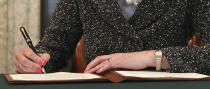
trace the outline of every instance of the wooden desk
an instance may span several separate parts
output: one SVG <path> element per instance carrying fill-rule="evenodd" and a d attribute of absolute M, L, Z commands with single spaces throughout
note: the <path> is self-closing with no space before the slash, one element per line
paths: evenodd
<path fill-rule="evenodd" d="M 210 89 L 210 81 L 127 81 L 120 83 L 103 82 L 99 82 L 81 83 L 58 83 L 40 84 L 9 84 L 3 75 L 0 75 L 0 89 Z"/>

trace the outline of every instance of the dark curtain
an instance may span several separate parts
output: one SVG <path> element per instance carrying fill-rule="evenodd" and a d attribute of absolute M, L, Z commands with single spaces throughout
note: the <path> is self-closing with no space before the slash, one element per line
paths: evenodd
<path fill-rule="evenodd" d="M 51 19 L 53 13 L 56 6 L 57 0 L 41 0 L 41 38 L 42 38 L 44 34 L 44 30 L 48 27 L 49 23 L 49 22 Z"/>

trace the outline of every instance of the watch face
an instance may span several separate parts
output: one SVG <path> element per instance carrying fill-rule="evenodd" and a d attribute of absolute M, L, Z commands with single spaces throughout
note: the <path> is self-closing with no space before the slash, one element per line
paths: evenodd
<path fill-rule="evenodd" d="M 160 51 L 156 51 L 155 54 L 157 56 L 162 56 L 162 52 Z"/>

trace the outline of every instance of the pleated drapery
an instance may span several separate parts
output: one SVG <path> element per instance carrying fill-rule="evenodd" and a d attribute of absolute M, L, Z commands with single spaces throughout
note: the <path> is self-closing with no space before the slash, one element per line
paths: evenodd
<path fill-rule="evenodd" d="M 20 27 L 23 26 L 26 28 L 35 46 L 39 40 L 40 36 L 40 9 L 41 7 L 40 0 L 0 0 L 0 73 L 15 73 L 15 67 L 14 62 L 15 54 L 22 46 L 26 45 L 26 43 L 23 38 L 19 30 Z"/>

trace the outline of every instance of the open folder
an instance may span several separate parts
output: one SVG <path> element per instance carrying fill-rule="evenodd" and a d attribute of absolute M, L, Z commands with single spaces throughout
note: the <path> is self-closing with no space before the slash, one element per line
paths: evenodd
<path fill-rule="evenodd" d="M 111 71 L 102 75 L 91 74 L 83 73 L 78 73 L 60 72 L 44 74 L 6 74 L 5 76 L 7 79 L 9 83 L 42 83 L 59 82 L 80 82 L 99 81 L 106 81 L 117 82 L 121 82 L 125 80 L 210 80 L 210 76 L 196 73 L 170 73 L 166 72 L 148 71 Z"/>

